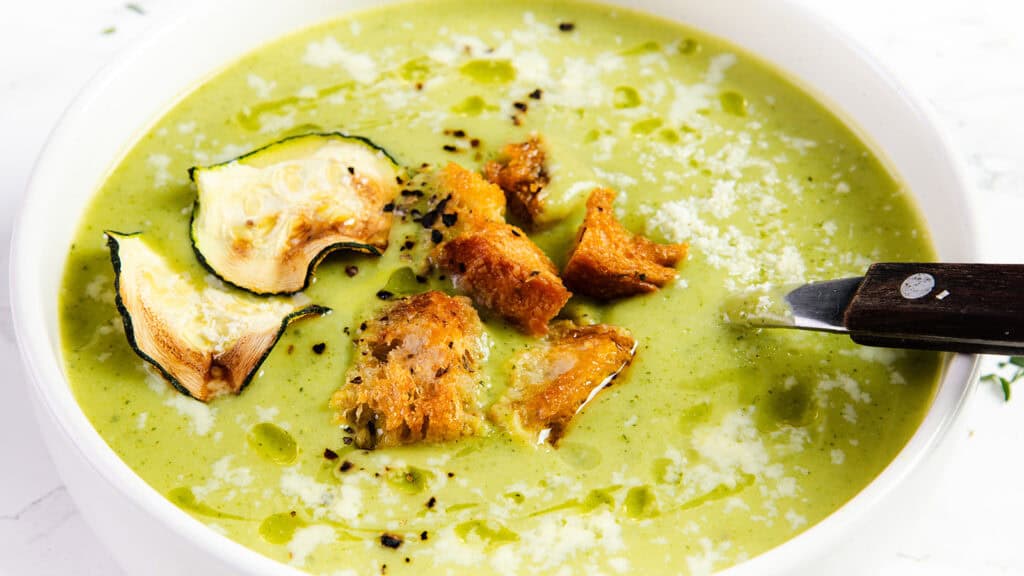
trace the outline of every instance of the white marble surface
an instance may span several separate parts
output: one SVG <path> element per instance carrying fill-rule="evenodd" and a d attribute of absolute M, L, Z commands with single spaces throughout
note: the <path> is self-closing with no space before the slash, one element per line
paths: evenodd
<path fill-rule="evenodd" d="M 969 166 L 983 257 L 989 261 L 1024 262 L 1024 246 L 1018 233 L 1024 220 L 1024 135 L 1024 4 L 1018 0 L 801 0 L 855 37 L 934 106 Z M 141 15 L 119 0 L 3 0 L 0 31 L 0 238 L 9 238 L 13 217 L 35 157 L 61 112 L 89 77 L 121 48 L 199 0 L 137 0 Z M 963 440 L 951 459 L 929 506 L 920 510 L 922 529 L 899 536 L 898 552 L 886 559 L 881 575 L 913 576 L 1024 574 L 1024 548 L 1019 546 L 1019 523 L 1024 514 L 1024 388 L 1007 404 L 996 387 L 982 385 L 968 407 Z M 122 574 L 81 519 L 48 458 L 28 408 L 28 390 L 22 376 L 10 328 L 7 276 L 8 248 L 0 247 L 0 378 L 4 389 L 0 412 L 0 575 L 115 575 Z M 865 568 L 849 565 L 848 575 L 864 574 Z"/>

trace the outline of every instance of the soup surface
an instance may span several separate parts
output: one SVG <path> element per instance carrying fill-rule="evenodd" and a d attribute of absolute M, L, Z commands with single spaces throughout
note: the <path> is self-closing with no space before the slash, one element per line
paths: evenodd
<path fill-rule="evenodd" d="M 859 347 L 843 337 L 785 331 L 745 331 L 723 325 L 721 307 L 730 294 L 743 289 L 862 274 L 869 262 L 934 258 L 922 221 L 899 183 L 859 139 L 830 112 L 771 68 L 735 47 L 682 26 L 627 11 L 573 2 L 518 0 L 488 4 L 486 11 L 465 0 L 433 0 L 358 13 L 275 41 L 221 71 L 179 101 L 131 148 L 96 195 L 71 247 L 61 297 L 65 367 L 79 402 L 104 439 L 149 484 L 212 529 L 272 558 L 318 574 L 439 573 L 707 573 L 755 556 L 815 524 L 856 494 L 894 457 L 916 428 L 933 395 L 939 364 L 937 355 Z M 132 351 L 114 305 L 113 272 L 103 230 L 144 231 L 148 242 L 199 286 L 217 282 L 197 260 L 188 238 L 194 191 L 187 168 L 221 162 L 285 137 L 322 130 L 367 136 L 408 167 L 454 161 L 477 170 L 506 144 L 539 133 L 546 143 L 551 178 L 546 226 L 530 236 L 560 267 L 566 260 L 590 190 L 602 185 L 619 191 L 615 209 L 628 229 L 658 241 L 691 243 L 677 280 L 655 293 L 600 304 L 574 297 L 565 310 L 629 329 L 639 344 L 633 365 L 581 412 L 558 448 L 527 445 L 497 427 L 458 442 L 361 451 L 347 444 L 328 404 L 353 359 L 351 331 L 382 306 L 376 295 L 403 265 L 398 251 L 411 225 L 395 224 L 389 250 L 380 258 L 336 252 L 321 264 L 305 296 L 334 313 L 291 325 L 245 391 L 204 404 L 177 393 Z M 489 406 L 507 388 L 511 357 L 534 340 L 482 312 L 489 344 L 482 401 Z M 427 285 L 452 292 L 451 284 L 434 273 Z"/>

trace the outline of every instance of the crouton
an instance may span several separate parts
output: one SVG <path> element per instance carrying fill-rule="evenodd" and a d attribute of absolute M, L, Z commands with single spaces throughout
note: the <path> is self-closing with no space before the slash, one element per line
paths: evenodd
<path fill-rule="evenodd" d="M 642 236 L 630 234 L 616 218 L 612 208 L 616 192 L 608 189 L 595 189 L 588 199 L 585 219 L 578 232 L 576 242 L 563 272 L 563 278 L 567 286 L 576 292 L 600 299 L 611 299 L 652 292 L 674 279 L 677 273 L 675 265 L 686 257 L 688 245 L 684 243 L 664 245 L 655 243 Z"/>
<path fill-rule="evenodd" d="M 441 245 L 437 259 L 440 267 L 451 276 L 456 288 L 470 295 L 477 305 L 491 309 L 530 335 L 544 335 L 548 329 L 548 323 L 561 309 L 572 295 L 562 283 L 552 262 L 527 236 L 521 229 L 507 224 L 487 223 L 478 229 L 459 236 Z"/>
<path fill-rule="evenodd" d="M 478 390 L 481 376 L 477 369 L 483 353 L 481 347 L 482 327 L 479 317 L 467 297 L 450 297 L 436 290 L 396 301 L 377 318 L 366 323 L 365 329 L 356 343 L 357 350 L 354 363 L 347 372 L 345 382 L 332 398 L 329 405 L 337 411 L 338 419 L 354 429 L 355 446 L 370 449 L 422 442 L 438 442 L 452 440 L 477 433 L 483 421 L 478 402 Z"/>
<path fill-rule="evenodd" d="M 457 214 L 456 226 L 461 229 L 467 229 L 486 222 L 505 222 L 506 198 L 500 188 L 484 179 L 481 175 L 454 163 L 449 163 L 438 175 L 436 181 L 439 196 L 449 198 L 446 207 L 448 212 Z"/>
<path fill-rule="evenodd" d="M 498 185 L 505 192 L 510 210 L 514 217 L 527 224 L 531 225 L 537 222 L 544 209 L 544 199 L 543 190 L 550 181 L 545 165 L 545 153 L 538 137 L 532 137 L 525 142 L 509 144 L 503 149 L 503 155 L 499 160 L 487 163 L 484 168 L 484 175 L 488 181 Z"/>
<path fill-rule="evenodd" d="M 510 386 L 505 396 L 492 407 L 489 414 L 493 420 L 508 427 L 512 433 L 536 444 L 547 442 L 554 446 L 565 435 L 572 420 L 599 392 L 607 387 L 631 362 L 637 346 L 630 333 L 622 328 L 601 324 L 580 327 L 564 320 L 553 326 L 551 333 L 545 341 L 519 354 L 514 361 Z"/>
<path fill-rule="evenodd" d="M 504 194 L 497 186 L 486 181 L 480 174 L 466 169 L 455 163 L 449 163 L 446 167 L 432 176 L 431 183 L 433 191 L 429 204 L 429 208 L 420 221 L 423 226 L 430 231 L 430 237 L 435 244 L 478 228 L 484 224 L 493 222 L 504 223 L 506 200 Z M 435 257 L 438 249 L 434 249 Z"/>

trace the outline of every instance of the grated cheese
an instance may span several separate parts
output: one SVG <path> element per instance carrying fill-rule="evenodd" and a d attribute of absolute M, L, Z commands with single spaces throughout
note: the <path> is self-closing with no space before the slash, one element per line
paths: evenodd
<path fill-rule="evenodd" d="M 325 525 L 314 525 L 301 528 L 296 531 L 286 547 L 291 558 L 289 563 L 296 566 L 304 566 L 308 557 L 320 546 L 333 543 L 338 536 L 332 527 Z"/>
<path fill-rule="evenodd" d="M 339 66 L 343 69 L 356 81 L 362 84 L 371 84 L 378 78 L 378 66 L 374 59 L 368 54 L 353 52 L 346 49 L 333 37 L 328 36 L 321 41 L 309 43 L 302 61 L 307 64 L 319 68 L 328 68 Z"/>
<path fill-rule="evenodd" d="M 247 85 L 254 90 L 258 98 L 263 99 L 269 99 L 277 85 L 277 81 L 269 81 L 255 74 L 250 73 L 247 77 Z"/>

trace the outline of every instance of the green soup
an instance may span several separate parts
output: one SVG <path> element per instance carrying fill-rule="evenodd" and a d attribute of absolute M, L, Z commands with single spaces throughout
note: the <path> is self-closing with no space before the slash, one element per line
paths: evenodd
<path fill-rule="evenodd" d="M 65 367 L 82 408 L 111 447 L 156 490 L 205 524 L 260 553 L 318 574 L 381 573 L 707 573 L 757 555 L 817 523 L 868 484 L 908 441 L 932 398 L 939 366 L 937 355 L 857 347 L 844 337 L 781 331 L 746 332 L 722 324 L 720 308 L 728 295 L 740 289 L 861 274 L 871 261 L 928 260 L 935 256 L 920 217 L 900 184 L 855 134 L 812 98 L 749 53 L 690 29 L 629 11 L 550 0 L 516 0 L 479 6 L 465 0 L 438 0 L 388 7 L 332 21 L 271 43 L 229 66 L 183 98 L 139 139 L 109 176 L 84 217 L 69 256 L 60 299 Z M 550 165 L 549 225 L 532 237 L 560 265 L 564 263 L 589 190 L 600 185 L 618 189 L 617 209 L 625 226 L 658 241 L 689 241 L 692 250 L 676 282 L 653 294 L 602 304 L 572 300 L 566 310 L 630 329 L 640 345 L 633 366 L 579 415 L 559 448 L 527 446 L 498 428 L 459 442 L 362 451 L 346 446 L 328 404 L 352 358 L 350 330 L 379 308 L 375 293 L 394 280 L 404 226 L 395 226 L 390 249 L 380 258 L 336 253 L 321 264 L 306 296 L 335 312 L 290 327 L 247 390 L 205 405 L 177 393 L 131 351 L 114 305 L 113 274 L 102 230 L 145 231 L 148 240 L 197 283 L 212 281 L 188 243 L 193 196 L 186 169 L 222 161 L 290 135 L 335 130 L 369 137 L 409 167 L 455 161 L 476 169 L 505 145 L 535 132 L 545 137 Z M 485 315 L 491 349 L 486 363 L 485 406 L 506 390 L 511 356 L 532 340 Z"/>

